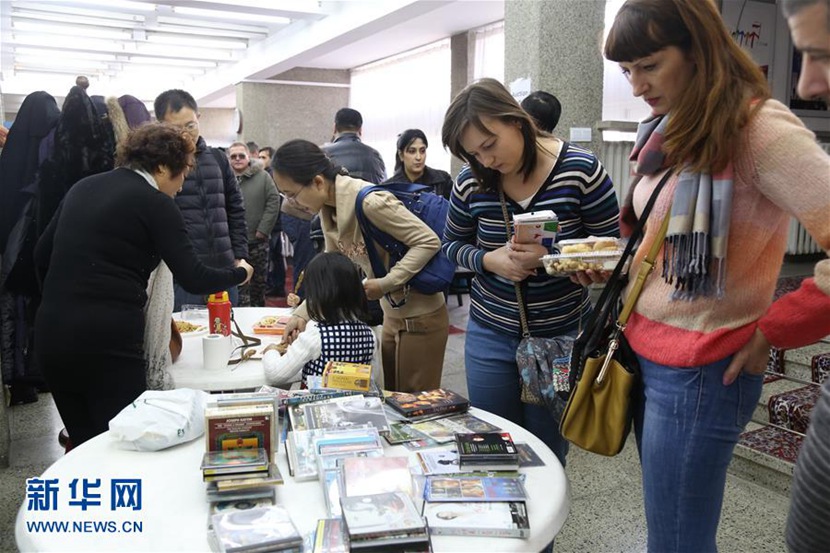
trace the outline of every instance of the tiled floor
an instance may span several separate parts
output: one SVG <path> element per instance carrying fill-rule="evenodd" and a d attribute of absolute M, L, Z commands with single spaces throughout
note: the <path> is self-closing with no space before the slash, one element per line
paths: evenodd
<path fill-rule="evenodd" d="M 645 552 L 646 539 L 639 465 L 632 439 L 629 443 L 618 457 L 605 458 L 572 448 L 569 455 L 567 471 L 570 482 L 572 503 L 570 515 L 556 542 L 555 550 L 562 552 Z M 63 453 L 57 442 L 57 434 L 62 425 L 49 394 L 42 394 L 38 403 L 8 408 L 12 443 L 9 468 L 0 471 L 0 552 L 15 551 L 14 524 L 16 513 L 25 495 L 25 479 L 39 474 Z M 718 540 L 722 552 L 779 552 L 785 550 L 783 535 L 788 505 L 787 497 L 729 475 Z M 466 395 L 463 358 L 464 333 L 449 335 L 443 379 L 444 386 Z M 450 324 L 462 329 L 466 327 L 469 299 L 464 297 L 464 307 L 458 307 L 455 297 L 450 297 Z"/>

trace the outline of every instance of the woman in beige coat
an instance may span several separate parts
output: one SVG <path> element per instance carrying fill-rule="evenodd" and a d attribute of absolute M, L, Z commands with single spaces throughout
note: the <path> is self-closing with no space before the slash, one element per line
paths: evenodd
<path fill-rule="evenodd" d="M 340 251 L 361 267 L 368 276 L 363 284 L 368 300 L 380 300 L 384 315 L 382 339 L 382 355 L 385 389 L 409 392 L 440 388 L 443 361 L 449 324 L 445 300 L 443 293 L 423 294 L 407 286 L 408 281 L 421 270 L 440 249 L 440 238 L 390 193 L 381 191 L 367 195 L 362 205 L 369 223 L 408 246 L 409 250 L 401 260 L 391 267 L 388 255 L 379 244 L 374 245 L 389 273 L 383 278 L 375 278 L 366 250 L 364 239 L 355 214 L 355 205 L 358 191 L 371 183 L 350 177 L 342 167 L 336 167 L 318 146 L 306 140 L 293 140 L 286 143 L 275 152 L 272 164 L 275 180 L 280 191 L 293 206 L 311 213 L 319 213 L 325 240 L 325 252 Z M 295 312 L 283 338 L 290 343 L 304 328 L 308 317 L 302 304 Z M 386 297 L 388 293 L 399 307 L 393 307 Z"/>

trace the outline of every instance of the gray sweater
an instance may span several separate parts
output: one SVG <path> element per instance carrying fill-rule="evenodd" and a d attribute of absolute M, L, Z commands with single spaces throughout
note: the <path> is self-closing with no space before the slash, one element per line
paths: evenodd
<path fill-rule="evenodd" d="M 787 521 L 786 538 L 788 548 L 795 553 L 826 552 L 830 550 L 830 483 L 830 380 L 826 380 L 822 387 L 820 396 L 811 414 L 810 424 L 794 470 L 791 494 L 791 507 Z"/>
<path fill-rule="evenodd" d="M 270 236 L 271 232 L 277 221 L 280 211 L 280 197 L 272 177 L 265 172 L 261 163 L 253 163 L 242 173 L 239 179 L 240 188 L 244 199 L 245 213 L 247 225 L 247 238 L 249 243 L 257 241 L 256 232 L 260 232 L 266 236 Z"/>

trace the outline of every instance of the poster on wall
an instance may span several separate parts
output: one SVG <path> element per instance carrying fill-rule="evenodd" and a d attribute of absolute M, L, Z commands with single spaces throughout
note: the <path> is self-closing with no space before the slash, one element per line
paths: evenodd
<path fill-rule="evenodd" d="M 743 49 L 747 51 L 759 66 L 769 81 L 771 73 L 775 40 L 775 25 L 777 13 L 774 1 L 754 0 L 722 0 L 722 17 L 733 38 Z"/>

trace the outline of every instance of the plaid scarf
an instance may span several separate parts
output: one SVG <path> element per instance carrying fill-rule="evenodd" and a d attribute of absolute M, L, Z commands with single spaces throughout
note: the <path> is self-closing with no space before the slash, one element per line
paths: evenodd
<path fill-rule="evenodd" d="M 696 173 L 685 169 L 677 176 L 677 184 L 671 206 L 670 220 L 664 247 L 663 278 L 676 288 L 670 298 L 690 300 L 714 294 L 718 298 L 723 297 L 725 285 L 727 246 L 733 195 L 733 166 L 731 161 L 724 170 L 716 174 Z M 630 161 L 635 161 L 634 176 L 620 215 L 623 236 L 630 235 L 637 220 L 633 207 L 634 190 L 643 176 L 655 174 L 665 168 L 665 156 L 662 148 L 669 116 L 655 115 L 640 123 Z"/>

